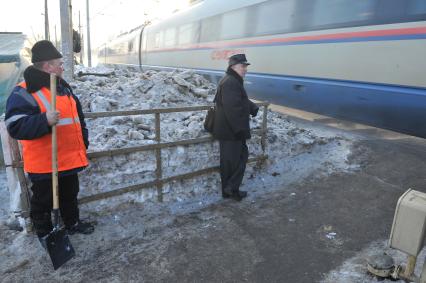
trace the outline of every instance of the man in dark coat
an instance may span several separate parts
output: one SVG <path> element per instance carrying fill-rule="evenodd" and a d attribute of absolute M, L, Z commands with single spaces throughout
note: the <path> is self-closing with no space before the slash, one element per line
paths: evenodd
<path fill-rule="evenodd" d="M 249 100 L 243 85 L 243 80 L 247 71 L 247 66 L 251 64 L 247 62 L 245 54 L 237 54 L 230 57 L 226 74 L 219 83 L 217 93 L 215 98 L 216 110 L 213 132 L 213 136 L 220 141 L 220 169 L 222 188 L 222 196 L 225 198 L 231 198 L 235 200 L 240 201 L 247 196 L 247 192 L 238 190 L 242 181 L 248 158 L 248 149 L 246 144 L 246 140 L 251 138 L 249 122 L 249 115 L 256 116 L 259 108 L 256 104 Z"/>

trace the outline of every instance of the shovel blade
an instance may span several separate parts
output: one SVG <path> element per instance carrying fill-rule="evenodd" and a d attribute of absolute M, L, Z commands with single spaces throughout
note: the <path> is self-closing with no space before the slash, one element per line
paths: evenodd
<path fill-rule="evenodd" d="M 54 268 L 56 270 L 73 257 L 74 257 L 75 253 L 74 249 L 71 244 L 66 229 L 53 230 L 47 237 L 46 240 L 46 247 Z"/>

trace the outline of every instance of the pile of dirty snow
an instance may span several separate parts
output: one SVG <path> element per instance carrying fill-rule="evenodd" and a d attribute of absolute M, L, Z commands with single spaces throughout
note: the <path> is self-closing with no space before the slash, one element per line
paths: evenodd
<path fill-rule="evenodd" d="M 99 67 L 88 69 L 78 69 L 77 72 L 98 73 L 108 74 L 108 76 L 91 75 L 78 77 L 71 85 L 79 98 L 84 112 L 97 112 L 191 106 L 211 104 L 217 87 L 203 77 L 190 70 L 174 70 L 169 72 L 152 70 L 142 72 L 128 68 L 115 68 Z M 267 174 L 251 183 L 261 182 L 262 186 L 286 184 L 309 175 L 312 171 L 319 170 L 327 174 L 337 170 L 345 170 L 349 168 L 345 158 L 349 153 L 349 139 L 326 128 L 308 128 L 302 123 L 297 124 L 283 115 L 268 111 L 268 136 L 266 153 L 270 157 L 264 167 L 248 165 L 246 176 L 252 178 L 257 174 Z M 156 159 L 154 151 L 143 151 L 119 156 L 97 158 L 92 160 L 88 169 L 81 174 L 82 196 L 90 195 L 144 182 L 155 180 Z M 90 136 L 89 152 L 151 144 L 155 143 L 155 126 L 154 115 L 138 115 L 106 118 L 87 119 Z M 190 172 L 219 164 L 218 142 L 186 146 L 173 147 L 162 150 L 163 178 Z M 161 142 L 166 142 L 210 136 L 203 128 L 205 111 L 172 113 L 161 114 Z M 212 195 L 216 198 L 220 184 L 218 173 L 170 184 L 166 184 L 163 188 L 166 200 L 183 200 L 192 198 L 196 195 L 205 197 L 208 203 Z M 157 194 L 156 188 L 136 192 L 113 199 L 118 202 L 141 201 L 155 198 Z M 251 157 L 262 154 L 259 136 L 255 135 L 248 143 Z M 257 116 L 251 120 L 251 129 L 261 129 L 263 110 L 263 106 Z M 112 199 L 102 202 L 112 206 Z"/>

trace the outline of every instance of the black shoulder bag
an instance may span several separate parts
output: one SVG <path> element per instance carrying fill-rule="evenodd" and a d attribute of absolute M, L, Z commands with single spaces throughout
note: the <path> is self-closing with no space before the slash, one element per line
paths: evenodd
<path fill-rule="evenodd" d="M 211 133 L 213 132 L 216 109 L 216 106 L 214 105 L 208 109 L 204 122 L 204 128 L 207 132 Z M 213 103 L 217 102 L 216 101 L 217 95 L 217 93 L 216 93 Z"/>

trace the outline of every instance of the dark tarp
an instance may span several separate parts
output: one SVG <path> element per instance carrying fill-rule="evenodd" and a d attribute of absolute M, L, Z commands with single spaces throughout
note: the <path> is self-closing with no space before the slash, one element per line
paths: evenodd
<path fill-rule="evenodd" d="M 21 33 L 6 33 L 0 32 L 0 63 L 20 62 L 20 53 L 24 46 L 25 36 Z"/>
<path fill-rule="evenodd" d="M 16 33 L 0 32 L 0 115 L 4 112 L 6 99 L 10 93 L 20 77 L 23 70 L 28 64 L 27 57 L 22 55 L 26 52 L 25 51 L 24 47 L 26 40 L 26 36 L 21 33 Z"/>

